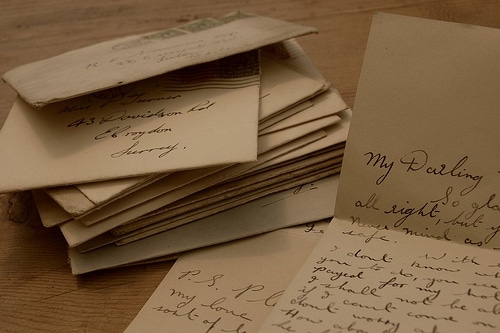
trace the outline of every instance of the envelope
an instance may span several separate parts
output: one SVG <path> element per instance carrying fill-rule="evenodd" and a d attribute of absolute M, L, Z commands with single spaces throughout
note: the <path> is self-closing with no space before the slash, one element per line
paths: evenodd
<path fill-rule="evenodd" d="M 167 204 L 220 181 L 216 179 L 206 184 L 199 182 L 194 182 L 182 187 L 175 191 L 165 192 L 165 186 L 160 186 L 157 188 L 165 194 L 160 195 L 158 192 L 155 198 L 145 202 L 143 199 L 148 197 L 138 192 L 136 196 L 132 194 L 125 204 L 119 206 L 120 214 L 113 210 L 114 207 L 106 207 L 97 212 L 100 216 L 107 213 L 108 218 L 104 221 L 86 227 L 79 220 L 74 220 L 60 225 L 61 230 L 71 247 L 79 245 L 95 237 L 122 225 L 127 221 L 135 219 L 156 209 L 159 209 Z M 345 140 L 349 126 L 351 110 L 341 111 L 342 117 L 342 122 L 326 128 L 326 135 L 322 138 L 317 138 L 312 142 L 306 145 L 302 144 L 287 152 L 274 155 L 273 150 L 265 155 L 260 163 L 254 163 L 238 165 L 226 170 L 232 174 L 235 175 L 246 170 L 257 170 L 259 164 L 267 167 L 279 163 L 284 163 L 293 159 L 301 157 L 337 144 Z M 223 169 L 223 173 L 218 177 L 222 180 L 227 178 Z M 92 221 L 100 221 L 99 217 Z M 88 219 L 96 217 L 87 216 Z M 111 206 L 118 204 L 118 201 Z M 136 206 L 131 207 L 132 203 Z M 151 189 L 156 192 L 154 188 Z"/>
<path fill-rule="evenodd" d="M 261 68 L 259 124 L 265 116 L 275 118 L 275 114 L 280 114 L 291 107 L 303 103 L 312 97 L 324 91 L 329 85 L 325 78 L 319 74 L 302 49 L 293 38 L 265 48 L 261 53 Z M 66 210 L 75 217 L 82 216 L 103 205 L 117 199 L 135 189 L 140 189 L 143 185 L 136 184 L 134 180 L 119 179 L 110 181 L 94 182 L 87 184 L 80 184 L 68 187 L 67 194 L 62 186 L 55 189 L 47 189 L 48 193 Z M 326 107 L 313 109 L 332 114 L 332 110 L 340 110 L 343 102 L 341 98 L 337 93 L 337 99 L 331 98 L 322 98 L 333 104 L 331 110 Z M 270 149 L 259 142 L 258 144 L 259 152 Z M 296 137 L 292 132 L 290 136 L 290 140 Z M 289 94 L 292 90 L 295 94 Z M 319 119 L 322 116 L 314 116 Z M 77 196 L 81 191 L 80 198 Z"/>
<path fill-rule="evenodd" d="M 275 149 L 266 153 L 260 153 L 257 162 L 246 163 L 239 165 L 235 165 L 223 170 L 223 174 L 205 185 L 192 190 L 191 193 L 195 191 L 214 184 L 250 170 L 254 171 L 258 169 L 260 165 L 268 167 L 280 163 L 311 154 L 312 152 L 321 150 L 345 140 L 350 119 L 350 111 L 342 110 L 338 111 L 340 122 L 332 126 L 328 126 L 328 122 L 322 123 L 319 128 L 325 127 L 327 131 L 322 135 L 317 132 L 302 136 L 302 138 L 289 143 L 289 138 L 296 136 L 295 131 L 301 129 L 297 128 L 292 132 L 289 130 L 279 144 L 279 149 Z M 321 103 L 317 103 L 316 107 L 320 109 L 326 109 L 331 114 L 342 108 L 344 104 L 339 102 L 340 97 L 332 92 L 321 98 Z M 105 207 L 92 216 L 84 217 L 80 219 L 84 224 L 89 225 L 97 222 L 102 218 L 110 216 L 119 211 L 109 207 Z M 133 195 L 134 199 L 128 200 L 124 198 L 128 204 L 120 205 L 122 210 L 130 207 L 133 203 L 138 204 L 154 197 L 146 193 L 137 193 L 137 195 Z M 165 179 L 160 186 L 152 185 L 166 193 L 170 187 L 168 184 L 173 182 Z M 171 202 L 173 202 L 162 197 L 160 201 L 164 206 Z M 138 216 L 130 211 L 127 211 L 127 217 L 133 215 Z M 177 180 L 182 179 L 177 175 L 171 175 Z M 159 196 L 161 192 L 156 192 L 155 196 Z M 150 212 L 142 210 L 144 214 Z"/>
<path fill-rule="evenodd" d="M 116 228 L 121 230 L 125 229 L 133 231 L 122 235 L 115 243 L 121 245 L 187 224 L 200 219 L 277 192 L 296 187 L 300 185 L 313 182 L 340 172 L 342 157 L 332 157 L 339 153 L 331 151 L 331 155 L 327 153 L 320 157 L 325 160 L 312 165 L 307 161 L 295 164 L 296 170 L 291 167 L 273 171 L 280 174 L 274 175 L 272 171 L 266 174 L 263 180 L 258 181 L 258 177 L 244 177 L 240 182 L 236 182 L 228 189 L 216 187 L 208 191 L 209 194 L 219 189 L 224 193 L 206 198 L 207 194 L 203 193 L 203 198 L 197 201 L 191 202 L 191 196 L 179 201 L 180 208 L 176 202 L 163 213 L 134 221 L 127 225 Z M 245 186 L 237 186 L 241 183 L 255 181 L 253 184 Z M 118 233 L 113 229 L 114 234 Z M 265 177 L 272 177 L 267 179 Z"/>
<path fill-rule="evenodd" d="M 206 18 L 187 23 L 181 26 L 139 35 L 129 36 L 96 44 L 16 68 L 4 74 L 3 79 L 12 86 L 27 103 L 38 108 L 50 103 L 93 93 L 153 77 L 182 68 L 212 61 L 265 46 L 302 35 L 317 32 L 314 28 L 275 19 L 239 12 L 234 12 L 218 19 Z"/>
<path fill-rule="evenodd" d="M 314 104 L 309 100 L 308 100 L 291 107 L 270 118 L 265 121 L 259 122 L 259 132 L 260 132 L 264 133 L 265 129 L 270 126 L 280 122 L 289 117 L 294 115 L 299 112 L 304 110 L 312 106 Z"/>
<path fill-rule="evenodd" d="M 228 176 L 225 172 L 213 180 L 206 176 L 217 171 L 221 172 L 225 170 L 215 167 L 212 171 L 204 170 L 191 170 L 185 171 L 180 175 L 176 173 L 172 174 L 173 182 L 167 177 L 151 185 L 140 192 L 134 192 L 88 216 L 84 217 L 85 221 L 93 222 L 92 225 L 84 225 L 83 221 L 73 219 L 69 220 L 65 219 L 59 221 L 59 226 L 70 247 L 74 247 L 92 239 L 104 233 L 151 212 L 197 191 L 210 186 L 216 182 L 221 181 Z M 310 134 L 305 141 L 306 143 L 317 140 L 327 135 L 323 132 Z M 252 162 L 250 166 L 236 165 L 238 167 L 229 174 L 234 174 L 259 163 Z M 264 161 L 271 159 L 276 158 L 275 150 L 270 152 L 265 153 L 263 157 Z M 294 142 L 281 147 L 285 152 L 297 148 Z M 304 145 L 304 140 L 300 140 L 299 145 Z M 284 153 L 280 151 L 277 156 L 281 156 Z M 71 217 L 67 213 L 62 216 Z M 56 206 L 55 209 L 61 210 L 61 208 Z M 194 181 L 199 178 L 202 181 Z M 66 223 L 60 222 L 69 221 Z"/>
<path fill-rule="evenodd" d="M 1 168 L 4 172 L 0 175 L 0 192 L 16 191 L 170 172 L 180 170 L 251 161 L 256 159 L 259 100 L 259 68 L 258 51 L 246 53 L 169 73 L 142 81 L 70 100 L 50 104 L 39 110 L 35 110 L 22 100 L 17 99 L 0 133 Z"/>
<path fill-rule="evenodd" d="M 68 250 L 73 274 L 81 274 L 92 271 L 164 256 L 176 254 L 201 247 L 208 246 L 276 230 L 286 227 L 321 220 L 333 215 L 333 210 L 337 188 L 338 175 L 321 179 L 313 183 L 300 186 L 294 189 L 273 194 L 226 211 L 144 239 L 122 246 L 108 245 L 86 253 L 80 253 L 76 247 Z"/>
<path fill-rule="evenodd" d="M 79 216 L 95 209 L 95 208 L 111 202 L 131 192 L 139 189 L 168 175 L 169 174 L 160 174 L 149 176 L 141 176 L 130 178 L 122 178 L 103 181 L 64 186 L 60 187 L 54 187 L 43 189 L 49 196 L 67 212 L 72 216 Z"/>
<path fill-rule="evenodd" d="M 331 116 L 331 109 L 343 111 L 349 108 L 342 99 L 336 89 L 330 89 L 330 93 L 338 96 L 339 98 L 335 99 L 329 98 L 327 93 L 321 94 L 312 99 L 309 100 L 307 105 L 300 104 L 289 114 L 278 122 L 259 122 L 259 134 L 262 135 L 271 133 L 321 119 Z M 316 106 L 328 103 L 329 107 L 311 107 Z M 277 118 L 276 116 L 271 119 Z"/>

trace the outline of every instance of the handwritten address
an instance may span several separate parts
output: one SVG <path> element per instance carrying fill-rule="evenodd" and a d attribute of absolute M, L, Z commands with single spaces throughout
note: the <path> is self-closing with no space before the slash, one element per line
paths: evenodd
<path fill-rule="evenodd" d="M 92 109 L 92 103 L 85 105 L 66 105 L 57 113 L 71 118 L 66 124 L 66 128 L 77 130 L 81 128 L 96 128 L 95 141 L 114 139 L 123 141 L 124 148 L 110 153 L 110 157 L 115 158 L 129 157 L 147 154 L 157 154 L 157 158 L 162 158 L 179 149 L 187 149 L 179 142 L 174 141 L 168 142 L 169 136 L 175 131 L 169 119 L 173 117 L 181 117 L 198 112 L 208 110 L 213 107 L 216 103 L 210 100 L 204 100 L 188 107 L 183 110 L 170 110 L 165 107 L 151 108 L 133 112 L 123 107 L 133 104 L 155 105 L 160 102 L 181 98 L 180 94 L 157 96 L 148 96 L 144 93 L 131 92 L 126 89 L 118 88 L 105 92 L 95 93 L 93 98 L 99 101 L 97 108 L 112 111 L 104 112 L 98 116 L 78 116 L 72 118 L 72 113 L 81 114 L 77 111 Z M 164 143 L 160 145 L 145 144 L 141 139 L 146 139 L 151 136 L 160 136 L 167 136 L 167 139 L 155 140 L 153 141 Z M 157 119 L 166 119 L 163 123 L 159 124 Z M 151 125 L 143 125 L 149 120 L 153 121 Z"/>

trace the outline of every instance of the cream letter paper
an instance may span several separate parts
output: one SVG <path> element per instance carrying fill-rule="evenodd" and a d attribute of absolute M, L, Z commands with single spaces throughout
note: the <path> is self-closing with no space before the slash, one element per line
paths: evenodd
<path fill-rule="evenodd" d="M 125 332 L 189 332 L 193 333 L 216 332 L 255 332 L 279 298 L 295 272 L 302 264 L 316 243 L 326 226 L 325 222 L 280 230 L 235 242 L 228 243 L 212 248 L 195 251 L 181 256 L 130 325 Z"/>
<path fill-rule="evenodd" d="M 335 333 L 339 332 L 378 333 L 413 332 L 417 333 L 458 332 L 497 332 L 500 327 L 500 301 L 499 280 L 500 259 L 488 250 L 469 248 L 453 243 L 443 244 L 437 240 L 407 236 L 397 231 L 379 229 L 373 226 L 354 224 L 347 220 L 333 220 L 322 239 L 274 309 L 259 332 Z"/>
<path fill-rule="evenodd" d="M 413 332 L 417 333 L 458 332 L 498 332 L 500 328 L 500 212 L 500 156 L 497 151 L 500 140 L 500 30 L 386 14 L 376 14 L 373 21 L 345 152 L 334 219 L 322 240 L 287 290 L 260 332 Z"/>

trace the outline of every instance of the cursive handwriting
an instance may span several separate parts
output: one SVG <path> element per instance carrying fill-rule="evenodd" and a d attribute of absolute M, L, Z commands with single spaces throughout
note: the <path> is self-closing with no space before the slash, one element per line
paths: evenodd
<path fill-rule="evenodd" d="M 352 221 L 336 218 L 325 234 L 317 253 L 310 258 L 299 275 L 298 283 L 290 285 L 290 295 L 285 293 L 270 324 L 287 332 L 434 332 L 445 332 L 457 327 L 465 331 L 475 332 L 479 322 L 500 328 L 500 274 L 496 271 L 500 265 L 489 253 L 478 249 L 463 253 L 457 247 L 443 250 L 436 246 L 437 241 L 433 239 L 410 237 L 401 232 L 365 226 L 353 217 Z M 328 304 L 334 305 L 335 311 L 326 316 L 324 312 Z M 374 235 L 386 241 L 366 241 L 367 235 Z"/>
<path fill-rule="evenodd" d="M 469 158 L 468 156 L 464 156 L 458 161 L 450 164 L 444 163 L 439 164 L 439 166 L 428 166 L 429 156 L 425 150 L 415 150 L 406 154 L 400 158 L 400 163 L 406 166 L 406 172 L 413 172 L 421 170 L 424 170 L 426 174 L 438 176 L 446 176 L 456 178 L 464 179 L 472 182 L 472 184 L 463 188 L 460 194 L 464 196 L 475 190 L 483 178 L 483 176 L 479 174 L 473 174 L 469 172 L 464 167 Z"/>
<path fill-rule="evenodd" d="M 371 225 L 378 229 L 385 227 L 401 230 L 407 235 L 455 242 L 480 247 L 500 249 L 500 226 L 495 222 L 500 211 L 500 200 L 495 192 L 481 193 L 478 189 L 485 183 L 483 174 L 474 171 L 475 168 L 471 157 L 466 155 L 450 161 L 440 161 L 422 149 L 416 149 L 402 155 L 399 159 L 394 160 L 387 154 L 373 150 L 363 153 L 363 164 L 372 169 L 375 185 L 381 185 L 395 172 L 403 183 L 405 176 L 411 174 L 417 177 L 438 177 L 436 184 L 430 188 L 432 198 L 426 198 L 426 191 L 422 188 L 414 189 L 410 188 L 392 189 L 388 192 L 375 191 L 365 192 L 360 191 L 359 197 L 351 198 L 354 207 L 350 209 L 355 215 L 351 216 L 354 225 Z M 365 232 L 358 236 L 369 235 Z M 373 237 L 366 240 L 372 241 Z"/>
<path fill-rule="evenodd" d="M 103 108 L 114 103 L 118 105 L 125 106 L 133 104 L 142 104 L 155 102 L 172 100 L 177 99 L 182 96 L 178 94 L 172 95 L 165 95 L 165 93 L 161 91 L 159 94 L 154 94 L 148 97 L 146 92 L 141 91 L 139 92 L 134 92 L 134 85 L 131 85 L 131 88 L 127 89 L 127 87 L 120 87 L 107 91 L 92 94 L 92 97 L 98 101 L 100 101 L 99 108 Z"/>
<path fill-rule="evenodd" d="M 140 131 L 136 130 L 129 130 L 133 126 L 128 125 L 123 127 L 117 126 L 111 128 L 95 136 L 94 140 L 98 140 L 108 138 L 117 138 L 121 136 L 126 137 L 130 137 L 134 140 L 138 140 L 145 135 L 158 134 L 162 134 L 172 132 L 172 128 L 166 128 L 164 123 L 150 130 L 144 130 Z"/>
<path fill-rule="evenodd" d="M 118 158 L 126 156 L 131 156 L 145 154 L 149 153 L 162 152 L 158 155 L 158 159 L 164 157 L 174 151 L 178 149 L 179 142 L 171 145 L 156 147 L 150 147 L 139 149 L 135 149 L 140 143 L 140 141 L 135 141 L 132 145 L 124 149 L 111 154 L 110 156 L 113 158 Z"/>
<path fill-rule="evenodd" d="M 183 114 L 182 112 L 176 111 L 172 111 L 168 112 L 163 108 L 159 109 L 161 110 L 153 111 L 149 110 L 145 112 L 141 113 L 131 114 L 126 110 L 121 110 L 110 113 L 101 117 L 99 124 L 103 124 L 111 122 L 133 120 L 138 119 L 159 118 L 157 119 L 174 116 Z"/>
<path fill-rule="evenodd" d="M 430 202 L 425 202 L 423 205 L 415 207 L 409 206 L 410 207 L 400 206 L 395 204 L 389 209 L 383 212 L 384 214 L 391 215 L 404 215 L 394 222 L 394 227 L 398 228 L 406 222 L 408 218 L 415 215 L 421 217 L 428 217 L 432 218 L 436 217 L 439 212 L 438 208 L 439 206 L 437 203 L 431 206 Z M 406 203 L 409 204 L 408 200 Z"/>
<path fill-rule="evenodd" d="M 382 184 L 387 177 L 391 171 L 394 165 L 394 161 L 392 161 L 388 162 L 388 158 L 384 155 L 382 155 L 379 153 L 375 153 L 370 151 L 370 152 L 365 153 L 364 156 L 368 156 L 369 157 L 367 162 L 366 165 L 373 167 L 377 167 L 383 171 L 382 175 L 378 178 L 377 177 L 376 184 L 378 185 Z"/>
<path fill-rule="evenodd" d="M 354 230 L 344 231 L 343 234 L 346 235 L 365 238 L 365 243 L 369 243 L 373 240 L 377 240 L 385 242 L 386 242 L 390 241 L 383 235 L 378 235 L 380 230 L 376 230 L 371 233 L 357 232 L 352 231 Z"/>
<path fill-rule="evenodd" d="M 123 105 L 138 104 L 155 102 L 159 101 L 163 101 L 177 99 L 181 97 L 182 96 L 178 94 L 174 95 L 160 96 L 147 97 L 145 92 L 141 92 L 139 93 L 132 93 L 126 96 L 129 100 L 122 100 L 120 104 Z"/>

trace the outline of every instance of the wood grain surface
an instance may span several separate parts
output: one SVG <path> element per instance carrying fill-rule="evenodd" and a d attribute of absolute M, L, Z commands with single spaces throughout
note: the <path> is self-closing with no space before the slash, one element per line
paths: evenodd
<path fill-rule="evenodd" d="M 299 43 L 319 69 L 340 92 L 347 103 L 352 107 L 373 12 L 378 11 L 500 28 L 500 0 L 260 0 L 185 0 L 181 1 L 163 0 L 154 1 L 146 0 L 69 1 L 59 0 L 0 0 L 0 73 L 18 66 L 98 42 L 122 36 L 172 27 L 198 18 L 221 16 L 233 11 L 239 10 L 313 26 L 320 30 L 320 34 L 299 38 Z M 65 242 L 58 229 L 47 229 L 41 226 L 30 193 L 0 194 L 0 332 L 120 332 L 124 330 L 171 267 L 172 261 L 97 272 L 78 277 L 71 274 L 67 259 Z M 15 98 L 15 92 L 3 81 L 0 85 L 0 127 L 3 123 Z"/>

